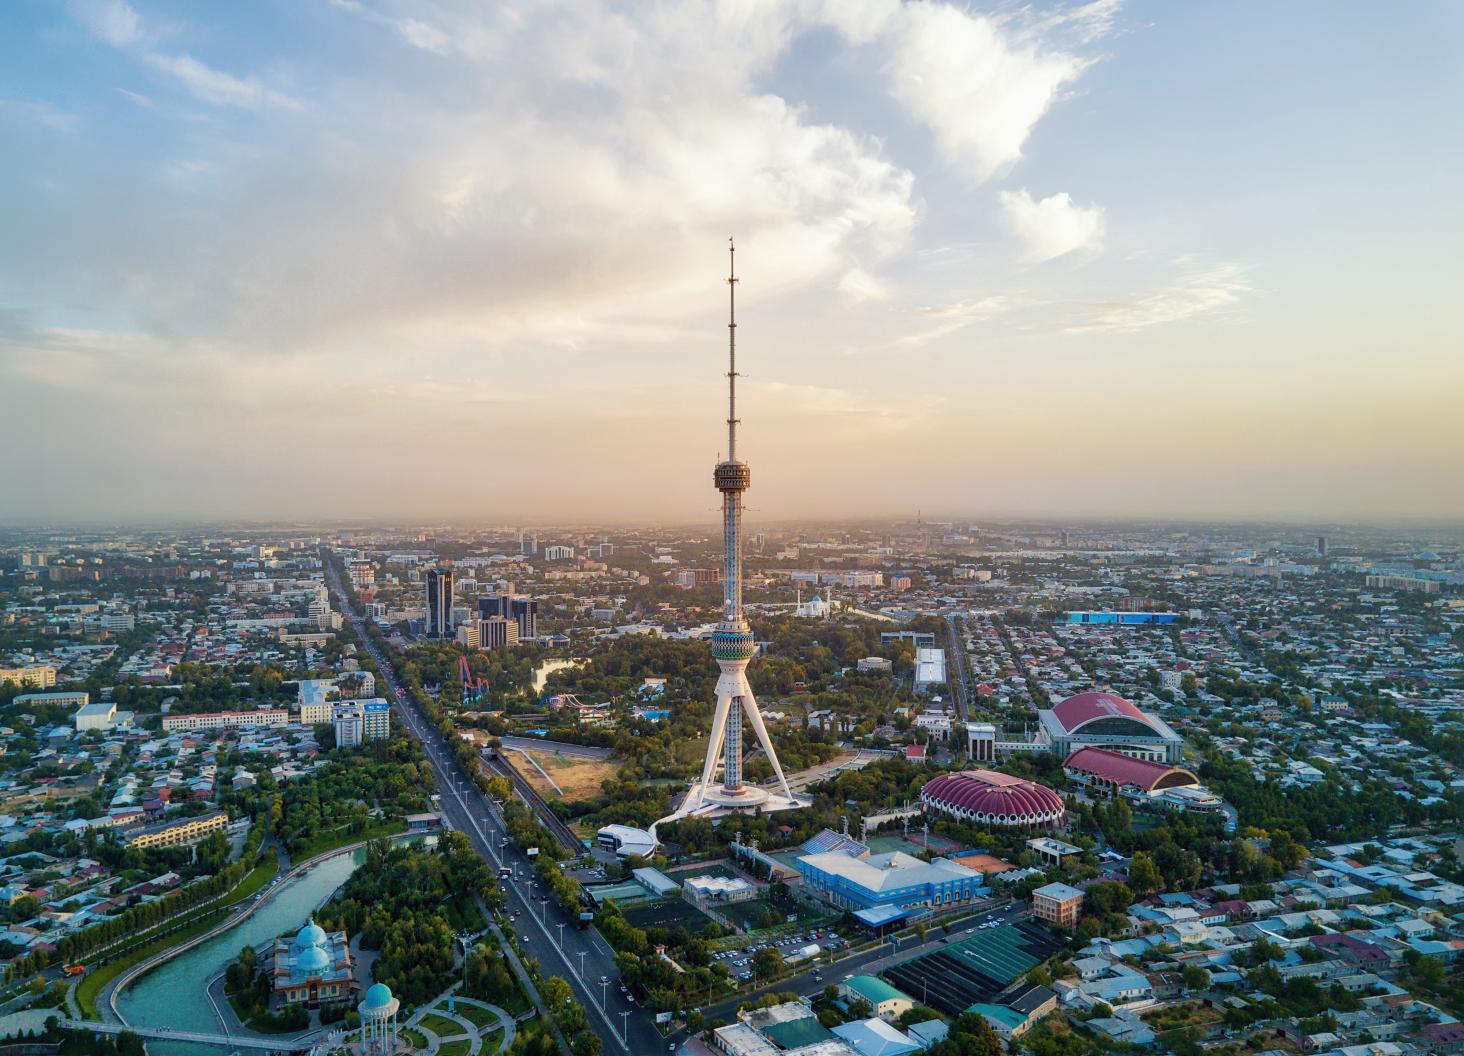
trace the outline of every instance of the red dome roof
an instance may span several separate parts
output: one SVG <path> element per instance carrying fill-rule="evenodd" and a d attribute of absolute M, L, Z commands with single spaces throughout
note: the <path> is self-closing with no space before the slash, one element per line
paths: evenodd
<path fill-rule="evenodd" d="M 1067 732 L 1072 733 L 1085 724 L 1096 719 L 1112 717 L 1125 717 L 1150 726 L 1150 720 L 1142 711 L 1130 702 L 1114 694 L 1102 692 L 1085 692 L 1063 700 L 1052 708 L 1052 712 Z"/>
<path fill-rule="evenodd" d="M 938 808 L 956 809 L 972 813 L 1012 819 L 1009 824 L 1024 824 L 1044 817 L 1061 816 L 1065 809 L 1063 801 L 1051 788 L 1014 776 L 989 770 L 977 770 L 941 775 L 928 782 L 920 793 L 923 800 Z"/>

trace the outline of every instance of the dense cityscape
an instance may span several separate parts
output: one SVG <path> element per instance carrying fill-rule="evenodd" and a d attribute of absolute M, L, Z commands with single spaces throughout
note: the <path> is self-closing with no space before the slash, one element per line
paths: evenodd
<path fill-rule="evenodd" d="M 10 530 L 2 543 L 4 950 L 11 1014 L 130 1028 L 170 1053 L 169 1032 L 273 1040 L 283 1052 L 358 1043 L 384 985 L 398 1043 L 457 1053 L 505 1043 L 515 1051 L 791 1053 L 1197 1051 L 1440 1052 L 1460 1039 L 1460 836 L 1464 606 L 1457 534 L 1346 527 L 930 522 L 916 517 L 890 524 L 745 525 L 743 603 L 755 650 L 747 675 L 775 753 L 748 736 L 740 753 L 747 788 L 778 793 L 780 763 L 794 801 L 676 814 L 701 776 L 713 721 L 713 637 L 724 613 L 723 540 L 704 528 L 568 526 Z M 316 906 L 291 895 L 320 861 L 350 861 Z M 299 918 L 249 945 L 230 936 L 277 902 Z M 149 995 L 159 957 L 187 962 L 188 992 Z"/>
<path fill-rule="evenodd" d="M 1464 271 L 1463 4 L 1124 0 L 259 0 L 9 0 L 0 10 L 0 549 L 0 1056 L 1464 1056 Z"/>

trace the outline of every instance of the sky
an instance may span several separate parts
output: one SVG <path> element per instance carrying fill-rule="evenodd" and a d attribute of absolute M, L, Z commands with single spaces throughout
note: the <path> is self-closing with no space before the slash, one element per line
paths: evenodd
<path fill-rule="evenodd" d="M 740 454 L 751 466 L 750 520 L 905 516 L 1339 520 L 1464 519 L 1464 202 L 1464 6 L 1448 0 L 1391 5 L 1334 0 L 973 4 L 927 0 L 639 0 L 635 3 L 301 0 L 224 5 L 146 0 L 9 0 L 0 22 L 0 520 L 330 519 L 659 521 L 715 518 L 711 469 L 724 449 L 728 237 L 737 242 Z"/>

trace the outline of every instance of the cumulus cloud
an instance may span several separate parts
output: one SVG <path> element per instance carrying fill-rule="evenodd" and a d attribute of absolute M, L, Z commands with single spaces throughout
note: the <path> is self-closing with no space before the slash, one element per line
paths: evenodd
<path fill-rule="evenodd" d="M 827 13 L 850 39 L 884 51 L 884 71 L 892 95 L 918 120 L 930 129 L 943 156 L 973 183 L 983 183 L 1016 163 L 1036 123 L 1090 64 L 1091 60 L 1048 43 L 1050 31 L 1072 24 L 1080 25 L 1082 42 L 1088 42 L 1106 32 L 1115 3 L 1096 3 L 1033 25 L 974 13 L 952 4 L 933 2 L 843 4 L 831 0 Z"/>
<path fill-rule="evenodd" d="M 1017 191 L 1003 191 L 999 198 L 1005 222 L 1016 238 L 1021 242 L 1025 259 L 1031 263 L 1041 263 L 1081 250 L 1094 251 L 1100 246 L 1106 229 L 1104 209 L 1096 204 L 1085 206 L 1074 203 L 1068 193 L 1062 192 L 1037 201 L 1025 188 Z"/>
<path fill-rule="evenodd" d="M 369 420 L 398 423 L 387 464 L 418 465 L 426 452 L 409 437 L 474 432 L 480 407 L 542 445 L 546 420 L 562 452 L 518 452 L 524 462 L 573 473 L 572 436 L 652 446 L 648 468 L 696 434 L 691 403 L 720 368 L 726 236 L 737 235 L 750 369 L 787 384 L 759 389 L 769 421 L 798 420 L 804 433 L 858 440 L 860 422 L 884 430 L 927 419 L 930 405 L 882 380 L 825 383 L 832 359 L 851 347 L 909 352 L 1013 311 L 1013 290 L 974 276 L 989 263 L 1009 274 L 1009 261 L 971 231 L 956 234 L 978 259 L 941 264 L 938 289 L 909 280 L 952 236 L 932 223 L 900 129 L 930 136 L 964 183 L 980 183 L 1017 162 L 1034 127 L 1087 65 L 1081 43 L 1104 32 L 1100 11 L 1045 26 L 1024 10 L 993 17 L 934 0 L 796 0 L 752 4 L 655 0 L 629 6 L 349 0 L 279 16 L 306 35 L 261 58 L 228 49 L 229 34 L 160 21 L 120 0 L 93 0 L 73 17 L 158 82 L 127 111 L 147 129 L 127 151 L 99 137 L 74 136 L 67 175 L 77 193 L 29 200 L 8 231 L 22 250 L 0 264 L 0 279 L 22 304 L 43 304 L 62 288 L 78 316 L 0 351 L 0 368 L 36 408 L 67 406 L 93 392 L 125 393 L 126 400 L 87 406 L 94 428 L 151 430 L 147 450 L 168 450 L 179 413 L 200 436 L 191 446 L 241 470 L 235 431 L 220 424 L 248 419 L 255 432 L 248 463 Z M 867 95 L 836 118 L 795 92 L 785 66 L 811 36 L 876 74 L 856 86 Z M 665 388 L 654 443 L 644 428 L 645 406 L 624 379 L 649 377 Z M 57 162 L 25 150 L 8 177 L 18 188 L 44 185 Z M 171 105 L 174 86 L 233 114 Z M 721 415 L 711 386 L 705 420 Z M 1093 207 L 1069 206 L 1068 225 Z"/>

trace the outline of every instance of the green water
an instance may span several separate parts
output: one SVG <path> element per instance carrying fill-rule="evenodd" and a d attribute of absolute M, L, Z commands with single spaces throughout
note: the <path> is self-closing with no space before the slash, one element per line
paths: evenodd
<path fill-rule="evenodd" d="M 208 980 L 230 963 L 244 945 L 256 945 L 286 932 L 297 931 L 311 914 L 335 892 L 364 860 L 364 851 L 333 856 L 297 878 L 276 887 L 269 902 L 241 924 L 193 948 L 152 971 L 123 991 L 116 1004 L 125 1020 L 132 1025 L 221 1033 L 223 1027 L 214 1013 L 205 991 Z M 150 1056 L 220 1056 L 226 1049 L 180 1042 L 148 1041 Z"/>

